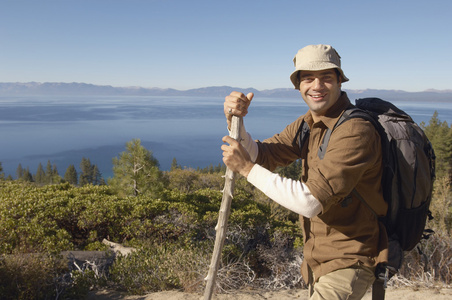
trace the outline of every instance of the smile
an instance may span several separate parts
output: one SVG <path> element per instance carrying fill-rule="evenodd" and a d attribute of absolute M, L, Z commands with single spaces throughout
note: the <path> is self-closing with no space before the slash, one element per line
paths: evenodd
<path fill-rule="evenodd" d="M 320 100 L 322 99 L 327 95 L 324 94 L 320 95 L 308 95 L 315 100 Z"/>

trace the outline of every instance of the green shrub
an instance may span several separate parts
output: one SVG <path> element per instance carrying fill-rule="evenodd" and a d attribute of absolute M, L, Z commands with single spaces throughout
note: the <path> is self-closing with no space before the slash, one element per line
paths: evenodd
<path fill-rule="evenodd" d="M 186 291 L 193 291 L 199 288 L 204 275 L 203 272 L 207 270 L 209 255 L 205 248 L 200 244 L 182 245 L 181 243 L 167 244 L 154 243 L 144 245 L 137 251 L 127 256 L 119 256 L 110 270 L 110 283 L 121 290 L 126 291 L 131 294 L 140 294 L 171 289 L 182 289 Z"/>

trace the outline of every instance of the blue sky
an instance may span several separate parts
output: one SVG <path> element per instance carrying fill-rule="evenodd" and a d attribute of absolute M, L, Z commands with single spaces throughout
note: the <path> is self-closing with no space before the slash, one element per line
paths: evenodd
<path fill-rule="evenodd" d="M 452 0 L 411 1 L 383 0 L 378 1 L 354 0 L 335 1 L 247 0 L 198 1 L 194 0 L 53 0 L 0 0 L 0 82 L 82 82 L 103 85 L 152 87 L 184 89 L 226 85 L 244 88 L 268 89 L 292 87 L 289 78 L 293 68 L 292 59 L 298 49 L 309 44 L 332 44 L 342 57 L 343 68 L 350 81 L 342 86 L 346 89 L 396 89 L 410 91 L 422 91 L 428 89 L 452 89 Z"/>

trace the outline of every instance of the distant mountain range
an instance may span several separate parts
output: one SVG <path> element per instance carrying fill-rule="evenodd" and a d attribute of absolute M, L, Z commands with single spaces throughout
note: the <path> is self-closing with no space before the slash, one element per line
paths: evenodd
<path fill-rule="evenodd" d="M 107 85 L 97 85 L 82 83 L 60 83 L 46 82 L 44 83 L 32 82 L 26 83 L 0 83 L 0 96 L 53 95 L 79 95 L 118 96 L 122 95 L 127 96 L 195 96 L 224 97 L 234 90 L 255 93 L 255 96 L 263 97 L 284 98 L 300 97 L 299 92 L 291 88 L 282 88 L 266 90 L 257 90 L 253 88 L 244 88 L 225 86 L 216 86 L 185 90 L 153 88 L 133 87 L 115 87 Z M 396 100 L 405 101 L 441 101 L 452 102 L 452 90 L 428 90 L 421 92 L 410 92 L 399 90 L 379 90 L 375 89 L 355 90 L 344 89 L 351 99 L 367 97 L 377 97 L 392 101 Z"/>

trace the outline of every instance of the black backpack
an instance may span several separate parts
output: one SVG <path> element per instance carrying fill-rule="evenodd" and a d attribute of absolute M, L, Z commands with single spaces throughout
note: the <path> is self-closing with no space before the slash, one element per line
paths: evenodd
<path fill-rule="evenodd" d="M 389 239 L 389 261 L 387 265 L 377 267 L 376 274 L 377 279 L 373 287 L 373 299 L 383 299 L 387 280 L 397 272 L 401 266 L 403 257 L 403 251 L 412 250 L 423 238 L 427 238 L 434 232 L 425 229 L 427 218 L 432 219 L 432 215 L 429 209 L 435 175 L 435 154 L 430 142 L 424 133 L 408 114 L 386 101 L 376 98 L 366 98 L 356 100 L 356 105 L 346 110 L 335 125 L 332 131 L 328 128 L 318 152 L 318 156 L 323 160 L 330 137 L 335 128 L 351 118 L 362 118 L 371 122 L 377 130 L 381 138 L 383 167 L 382 185 L 384 198 L 388 205 L 388 213 L 381 221 L 385 226 Z M 309 135 L 309 127 L 303 120 L 299 132 L 299 144 L 301 148 Z M 356 190 L 352 190 L 354 194 L 367 206 L 373 211 L 362 196 Z"/>

